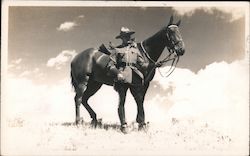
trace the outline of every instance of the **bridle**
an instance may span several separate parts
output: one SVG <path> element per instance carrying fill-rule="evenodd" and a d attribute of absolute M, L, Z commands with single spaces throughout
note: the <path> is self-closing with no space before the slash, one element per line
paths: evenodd
<path fill-rule="evenodd" d="M 171 38 L 169 34 L 171 33 L 170 30 L 171 27 L 178 27 L 175 25 L 171 25 L 169 26 L 168 26 L 166 31 L 167 31 L 166 35 L 168 42 L 169 40 L 171 44 L 172 45 L 168 46 L 167 47 L 170 52 L 170 49 L 174 49 L 176 45 L 177 45 L 183 40 L 179 40 L 176 42 L 173 41 L 175 40 L 171 40 Z"/>
<path fill-rule="evenodd" d="M 154 66 L 149 73 L 147 78 L 145 80 L 146 83 L 147 81 L 151 75 L 154 70 L 154 69 L 158 68 L 158 70 L 161 76 L 163 77 L 167 77 L 171 75 L 175 69 L 179 60 L 179 56 L 176 51 L 175 49 L 175 45 L 176 45 L 181 41 L 177 41 L 176 43 L 172 40 L 171 39 L 169 35 L 169 30 L 167 30 L 166 36 L 168 41 L 172 42 L 170 46 L 167 46 L 167 48 L 169 52 L 169 53 L 163 60 L 159 61 L 157 61 L 157 62 L 152 59 L 149 55 L 145 49 L 143 45 L 143 42 L 140 42 L 140 46 L 141 46 L 143 52 L 150 61 L 155 64 L 161 64 L 161 67 L 164 63 L 165 64 L 170 61 L 172 61 L 170 69 L 167 71 L 165 75 L 163 75 L 159 68 L 160 66 L 158 67 Z M 175 55 L 172 57 L 170 56 Z"/>

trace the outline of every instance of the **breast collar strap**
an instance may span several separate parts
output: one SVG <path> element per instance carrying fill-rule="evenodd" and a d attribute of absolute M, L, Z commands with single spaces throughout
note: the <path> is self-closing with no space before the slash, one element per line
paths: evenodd
<path fill-rule="evenodd" d="M 157 62 L 153 60 L 146 51 L 143 45 L 143 42 L 141 40 L 140 44 L 143 52 L 146 56 L 151 62 L 155 63 Z"/>

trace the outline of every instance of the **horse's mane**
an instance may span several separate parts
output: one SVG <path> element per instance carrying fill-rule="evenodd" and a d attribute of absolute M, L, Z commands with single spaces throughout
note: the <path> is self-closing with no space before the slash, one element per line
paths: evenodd
<path fill-rule="evenodd" d="M 164 35 L 165 35 L 166 28 L 165 27 L 163 28 L 148 38 L 143 41 L 142 42 L 142 43 L 144 46 L 146 50 L 146 51 L 150 56 L 153 60 L 157 61 L 157 60 L 161 54 L 161 53 L 165 47 L 166 39 Z"/>
<path fill-rule="evenodd" d="M 160 38 L 164 38 L 164 33 L 162 33 L 166 31 L 166 28 L 165 27 L 163 28 L 148 38 L 143 41 L 143 42 L 147 44 L 148 43 L 153 43 L 158 42 L 160 41 L 156 39 Z M 162 41 L 163 43 L 163 40 L 159 40 Z"/>

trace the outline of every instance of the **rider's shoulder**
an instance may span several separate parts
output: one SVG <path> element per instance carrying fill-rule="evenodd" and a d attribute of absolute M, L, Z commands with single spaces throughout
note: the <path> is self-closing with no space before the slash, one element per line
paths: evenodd
<path fill-rule="evenodd" d="M 127 47 L 124 45 L 119 45 L 114 48 L 118 49 L 121 49 Z"/>
<path fill-rule="evenodd" d="M 118 46 L 117 46 L 113 49 L 118 53 L 125 53 L 126 49 L 126 46 L 120 45 Z"/>

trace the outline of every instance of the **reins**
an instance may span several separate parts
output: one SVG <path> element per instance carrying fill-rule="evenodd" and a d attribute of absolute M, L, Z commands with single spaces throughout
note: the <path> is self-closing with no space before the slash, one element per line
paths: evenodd
<path fill-rule="evenodd" d="M 150 61 L 155 64 L 161 64 L 161 66 L 158 67 L 156 66 L 153 67 L 148 74 L 149 75 L 145 78 L 145 82 L 148 82 L 148 78 L 149 79 L 151 75 L 154 70 L 154 69 L 158 68 L 158 69 L 159 72 L 162 77 L 167 77 L 171 75 L 175 69 L 177 64 L 179 60 L 179 56 L 176 53 L 176 52 L 170 49 L 167 50 L 170 52 L 168 56 L 167 56 L 162 60 L 157 62 L 152 59 L 146 51 L 143 45 L 143 42 L 140 42 L 141 47 L 143 52 Z M 166 75 L 163 75 L 161 71 L 159 69 L 163 64 L 165 64 L 170 61 L 172 60 L 171 66 L 169 70 L 166 73 Z M 171 58 L 172 54 L 174 54 L 174 58 Z"/>
<path fill-rule="evenodd" d="M 145 49 L 143 45 L 143 41 L 141 41 L 140 44 L 143 51 L 146 56 L 151 62 L 156 63 L 148 54 Z"/>
<path fill-rule="evenodd" d="M 175 58 L 174 57 L 170 68 L 166 73 L 169 73 L 167 75 L 163 75 L 161 71 L 160 72 L 160 68 L 158 68 L 158 70 L 161 76 L 163 77 L 167 77 L 171 75 L 175 69 L 179 60 L 179 56 L 177 56 L 177 59 Z"/>

